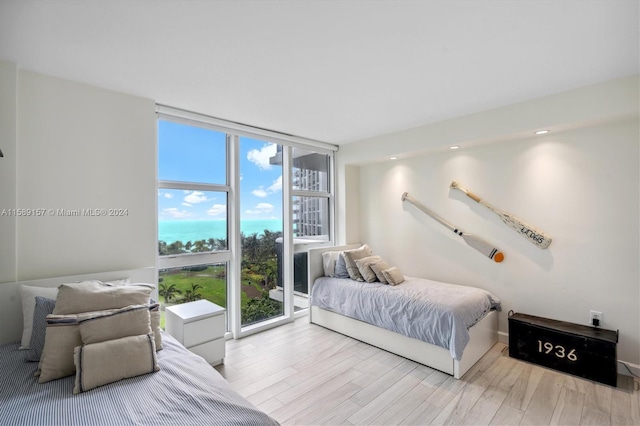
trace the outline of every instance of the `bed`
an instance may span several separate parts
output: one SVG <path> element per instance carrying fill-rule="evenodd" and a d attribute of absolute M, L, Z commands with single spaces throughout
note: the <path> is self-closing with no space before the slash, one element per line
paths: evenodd
<path fill-rule="evenodd" d="M 497 341 L 497 312 L 500 308 L 500 300 L 484 290 L 404 276 L 399 279 L 404 280 L 401 284 L 394 286 L 373 282 L 361 282 L 346 278 L 326 277 L 327 254 L 363 248 L 361 244 L 309 249 L 308 281 L 312 284 L 309 318 L 311 322 L 444 372 L 460 379 Z M 437 304 L 445 308 L 427 321 L 422 316 L 423 307 L 411 308 L 407 304 L 409 298 L 439 297 Z M 451 300 L 460 301 L 464 299 L 465 303 L 439 303 L 446 299 L 449 288 L 455 292 Z M 396 317 L 391 317 L 394 311 L 408 317 L 409 323 L 401 324 Z M 444 321 L 448 327 L 433 327 L 439 321 Z M 466 308 L 467 300 L 471 302 L 471 307 Z M 365 262 L 369 257 L 360 259 Z M 323 264 L 323 252 L 326 258 Z"/>
<path fill-rule="evenodd" d="M 76 363 L 76 374 L 39 383 L 39 377 L 33 376 L 38 371 L 45 373 L 44 352 L 40 362 L 25 362 L 25 350 L 19 350 L 23 338 L 22 286 L 54 289 L 62 283 L 91 280 L 120 280 L 128 278 L 127 289 L 141 287 L 135 283 L 155 282 L 155 271 L 152 267 L 142 269 L 65 277 L 24 282 L 0 283 L 0 359 L 0 424 L 41 425 L 218 425 L 277 425 L 276 421 L 256 408 L 234 391 L 222 376 L 202 358 L 189 351 L 170 335 L 159 329 L 161 350 L 156 350 L 155 333 L 150 333 L 140 347 L 148 345 L 153 361 L 144 357 L 129 357 L 126 364 L 143 364 L 156 365 L 159 369 L 85 389 L 81 387 L 85 383 L 77 378 L 91 365 L 92 357 L 80 357 L 82 364 Z M 83 340 L 95 330 L 95 324 L 104 320 L 113 321 L 113 318 L 128 319 L 143 312 L 147 315 L 154 303 L 149 303 L 143 307 L 114 309 L 105 314 L 83 317 L 78 326 Z M 99 358 L 97 372 L 103 375 L 102 366 L 117 361 L 119 354 L 111 353 L 109 358 Z M 135 338 L 131 336 L 92 344 L 83 344 L 82 349 Z M 64 315 L 48 315 L 47 338 L 51 337 L 50 324 Z M 46 299 L 38 296 L 38 303 Z M 81 353 L 77 347 L 74 356 Z M 36 315 L 40 305 L 36 305 Z"/>

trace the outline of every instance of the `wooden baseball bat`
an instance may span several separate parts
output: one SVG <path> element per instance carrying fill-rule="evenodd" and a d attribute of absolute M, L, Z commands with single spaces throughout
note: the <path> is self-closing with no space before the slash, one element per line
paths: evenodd
<path fill-rule="evenodd" d="M 504 255 L 496 248 L 481 239 L 470 234 L 466 234 L 446 221 L 422 204 L 410 196 L 405 192 L 402 196 L 402 201 L 408 201 L 416 207 L 434 219 L 450 229 L 455 233 L 463 238 L 464 241 L 470 246 L 491 259 L 498 263 L 504 261 Z"/>
<path fill-rule="evenodd" d="M 552 243 L 552 238 L 544 233 L 544 232 L 528 224 L 516 216 L 512 214 L 499 209 L 486 202 L 475 194 L 462 187 L 454 180 L 449 187 L 459 190 L 466 194 L 467 196 L 490 210 L 500 217 L 503 222 L 512 229 L 537 246 L 542 249 L 546 249 Z"/>

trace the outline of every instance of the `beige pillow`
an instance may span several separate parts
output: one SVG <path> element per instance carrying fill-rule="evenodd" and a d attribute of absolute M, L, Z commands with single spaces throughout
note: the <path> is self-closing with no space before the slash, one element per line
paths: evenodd
<path fill-rule="evenodd" d="M 156 303 L 149 306 L 150 312 L 150 321 L 151 329 L 153 333 L 156 347 L 156 351 L 163 349 L 161 332 L 160 331 L 160 326 L 161 316 L 159 304 Z"/>
<path fill-rule="evenodd" d="M 76 346 L 82 345 L 77 319 L 77 315 L 48 315 L 44 346 L 36 375 L 40 374 L 37 382 L 42 383 L 74 374 L 75 370 L 73 359 L 73 351 Z"/>
<path fill-rule="evenodd" d="M 63 284 L 59 287 L 53 314 L 70 314 L 120 308 L 131 305 L 135 305 L 148 304 L 153 287 L 141 285 L 119 286 L 115 286 L 98 281 L 86 281 L 78 283 Z"/>
<path fill-rule="evenodd" d="M 73 354 L 76 370 L 75 385 L 72 393 L 76 394 L 93 389 L 99 386 L 148 373 L 159 371 L 159 367 L 157 362 L 154 338 L 151 334 L 136 336 L 132 336 L 76 347 Z"/>
<path fill-rule="evenodd" d="M 381 256 L 374 255 L 372 256 L 368 256 L 361 259 L 356 260 L 356 264 L 359 271 L 364 280 L 369 283 L 376 281 L 377 277 L 375 273 L 370 266 L 372 264 L 376 262 L 381 260 Z"/>
<path fill-rule="evenodd" d="M 357 249 L 347 250 L 343 252 L 343 256 L 346 264 L 347 270 L 351 279 L 359 281 L 364 281 L 364 279 L 360 273 L 356 264 L 355 261 L 362 258 L 372 255 L 372 251 L 368 245 L 364 243 L 364 245 Z"/>
<path fill-rule="evenodd" d="M 388 283 L 382 272 L 383 270 L 387 269 L 391 268 L 390 267 L 387 262 L 383 261 L 385 260 L 380 260 L 369 265 L 371 269 L 375 274 L 379 282 L 383 283 L 384 284 L 388 284 Z"/>
<path fill-rule="evenodd" d="M 75 374 L 75 367 L 73 358 L 74 348 L 88 342 L 96 342 L 133 335 L 150 333 L 150 314 L 148 305 L 124 308 L 65 315 L 48 315 L 44 345 L 37 374 L 41 383 Z"/>
<path fill-rule="evenodd" d="M 97 343 L 109 340 L 131 336 L 151 334 L 150 316 L 149 305 L 133 305 L 120 309 L 98 313 L 90 313 L 78 314 L 79 330 L 83 344 Z"/>
<path fill-rule="evenodd" d="M 382 272 L 389 285 L 396 285 L 401 283 L 404 282 L 404 276 L 397 267 L 391 267 L 391 268 L 383 270 Z"/>

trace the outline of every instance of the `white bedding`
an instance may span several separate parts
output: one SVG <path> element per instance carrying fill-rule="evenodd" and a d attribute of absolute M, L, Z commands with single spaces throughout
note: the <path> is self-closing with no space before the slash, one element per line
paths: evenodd
<path fill-rule="evenodd" d="M 479 321 L 493 309 L 500 310 L 500 300 L 485 290 L 473 287 L 450 284 L 421 278 L 406 277 L 404 282 L 395 286 L 386 285 L 377 282 L 369 283 L 340 278 L 320 277 L 314 283 L 311 294 L 311 304 L 320 308 L 341 314 L 413 338 L 448 349 L 453 359 L 460 360 L 465 347 L 469 341 L 468 329 Z"/>

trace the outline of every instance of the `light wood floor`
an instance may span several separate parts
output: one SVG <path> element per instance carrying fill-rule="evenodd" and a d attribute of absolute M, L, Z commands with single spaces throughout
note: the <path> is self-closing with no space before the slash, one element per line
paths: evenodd
<path fill-rule="evenodd" d="M 240 394 L 284 425 L 396 425 L 457 424 L 480 425 L 488 424 L 505 425 L 640 425 L 640 391 L 634 390 L 634 382 L 629 376 L 619 376 L 619 387 L 614 388 L 510 358 L 506 346 L 498 342 L 460 381 L 440 372 L 307 322 L 307 318 L 300 318 L 293 323 L 241 339 L 228 341 L 225 364 L 216 367 Z"/>

